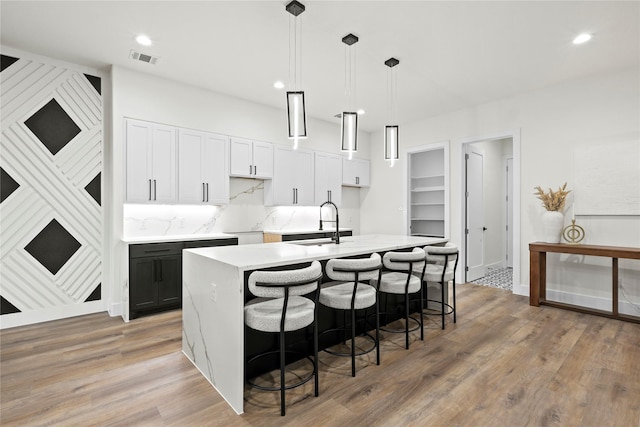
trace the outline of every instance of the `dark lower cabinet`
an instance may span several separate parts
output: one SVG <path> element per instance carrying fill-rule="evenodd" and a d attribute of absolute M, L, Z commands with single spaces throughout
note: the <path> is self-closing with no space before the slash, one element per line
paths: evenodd
<path fill-rule="evenodd" d="M 133 244 L 129 246 L 129 318 L 134 319 L 141 314 L 177 308 L 181 307 L 182 297 L 182 250 L 188 248 L 219 246 L 230 245 L 237 245 L 237 238 L 211 240 L 165 243 Z"/>

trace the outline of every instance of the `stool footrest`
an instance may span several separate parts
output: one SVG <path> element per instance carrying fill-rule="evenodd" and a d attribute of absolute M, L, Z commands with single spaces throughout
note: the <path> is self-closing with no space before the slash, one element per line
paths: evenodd
<path fill-rule="evenodd" d="M 312 367 L 311 371 L 308 376 L 303 377 L 299 381 L 289 385 L 285 385 L 285 390 L 289 390 L 300 386 L 306 383 L 312 379 L 316 373 L 315 371 L 313 358 L 310 356 L 306 356 L 299 359 L 306 359 L 310 362 Z M 280 391 L 281 389 L 279 384 L 272 386 L 264 386 L 256 383 L 251 379 L 246 379 L 246 382 L 251 386 L 261 390 L 270 391 Z M 280 351 L 274 350 L 257 355 L 253 357 L 247 361 L 247 365 L 260 359 L 274 354 L 278 355 Z M 298 354 L 304 356 L 304 353 L 295 351 L 285 351 L 285 354 Z"/>
<path fill-rule="evenodd" d="M 366 332 L 357 336 L 366 338 L 372 342 L 372 347 L 368 349 L 357 352 L 353 355 L 359 356 L 367 354 L 376 349 L 376 339 L 372 335 Z M 332 332 L 345 332 L 350 335 L 351 330 L 346 328 L 333 328 L 324 331 L 319 334 L 320 337 L 324 334 Z M 351 352 L 347 353 L 340 352 L 332 350 L 330 348 L 325 348 L 322 350 L 333 355 L 349 357 L 352 355 Z M 344 341 L 350 341 L 350 338 L 349 338 Z"/>

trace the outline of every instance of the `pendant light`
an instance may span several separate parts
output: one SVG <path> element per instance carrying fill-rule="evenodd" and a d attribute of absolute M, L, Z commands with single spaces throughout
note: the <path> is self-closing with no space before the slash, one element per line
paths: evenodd
<path fill-rule="evenodd" d="M 345 46 L 345 89 L 347 100 L 347 110 L 342 112 L 341 119 L 341 150 L 347 152 L 350 161 L 353 156 L 353 152 L 357 151 L 358 115 L 354 110 L 356 85 L 356 67 L 355 44 L 359 41 L 358 37 L 350 33 L 341 39 Z"/>
<path fill-rule="evenodd" d="M 387 99 L 389 120 L 393 123 L 396 121 L 397 107 L 397 101 L 395 92 L 397 91 L 397 79 L 393 68 L 400 63 L 396 58 L 390 58 L 383 63 L 388 67 L 387 76 Z M 398 125 L 386 125 L 384 132 L 384 159 L 390 161 L 390 167 L 393 167 L 395 161 L 399 159 L 399 140 L 398 135 L 399 129 Z"/>
<path fill-rule="evenodd" d="M 301 41 L 299 38 L 299 24 L 298 16 L 305 11 L 305 6 L 296 0 L 294 0 L 285 6 L 286 11 L 292 15 L 293 19 L 290 16 L 289 35 L 289 89 L 286 94 L 287 96 L 287 107 L 288 137 L 294 141 L 293 148 L 297 149 L 299 139 L 307 138 L 305 102 L 304 92 L 299 89 L 301 77 L 300 67 L 301 55 Z"/>

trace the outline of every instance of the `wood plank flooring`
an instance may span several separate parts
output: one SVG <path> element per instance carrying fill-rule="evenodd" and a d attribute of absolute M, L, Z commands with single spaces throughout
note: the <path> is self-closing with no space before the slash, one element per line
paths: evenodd
<path fill-rule="evenodd" d="M 376 366 L 373 352 L 358 359 L 356 379 L 350 376 L 350 359 L 320 353 L 320 397 L 313 397 L 312 382 L 287 393 L 287 416 L 279 416 L 277 394 L 246 389 L 245 415 L 237 416 L 181 352 L 181 311 L 175 311 L 136 319 L 128 324 L 102 313 L 1 331 L 0 378 L 1 383 L 0 422 L 3 426 L 299 426 L 605 426 L 640 427 L 640 325 L 547 307 L 529 307 L 527 297 L 515 296 L 508 291 L 476 285 L 458 285 L 458 324 L 448 323 L 445 332 L 439 328 L 439 317 L 430 318 L 423 343 L 413 334 L 410 351 L 404 350 L 402 334 L 383 334 L 381 366 Z"/>

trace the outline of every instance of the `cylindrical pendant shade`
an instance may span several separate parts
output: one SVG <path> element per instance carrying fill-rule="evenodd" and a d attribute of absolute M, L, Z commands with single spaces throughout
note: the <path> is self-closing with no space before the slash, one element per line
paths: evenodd
<path fill-rule="evenodd" d="M 342 114 L 341 147 L 342 151 L 346 151 L 351 152 L 357 151 L 357 132 L 358 116 L 356 112 L 343 112 Z"/>
<path fill-rule="evenodd" d="M 289 138 L 293 139 L 298 138 L 307 138 L 305 104 L 303 91 L 297 91 L 295 92 L 287 92 L 288 131 Z"/>
<path fill-rule="evenodd" d="M 397 125 L 385 125 L 384 144 L 384 156 L 385 160 L 395 160 L 399 159 L 399 140 L 398 136 L 399 128 Z"/>

